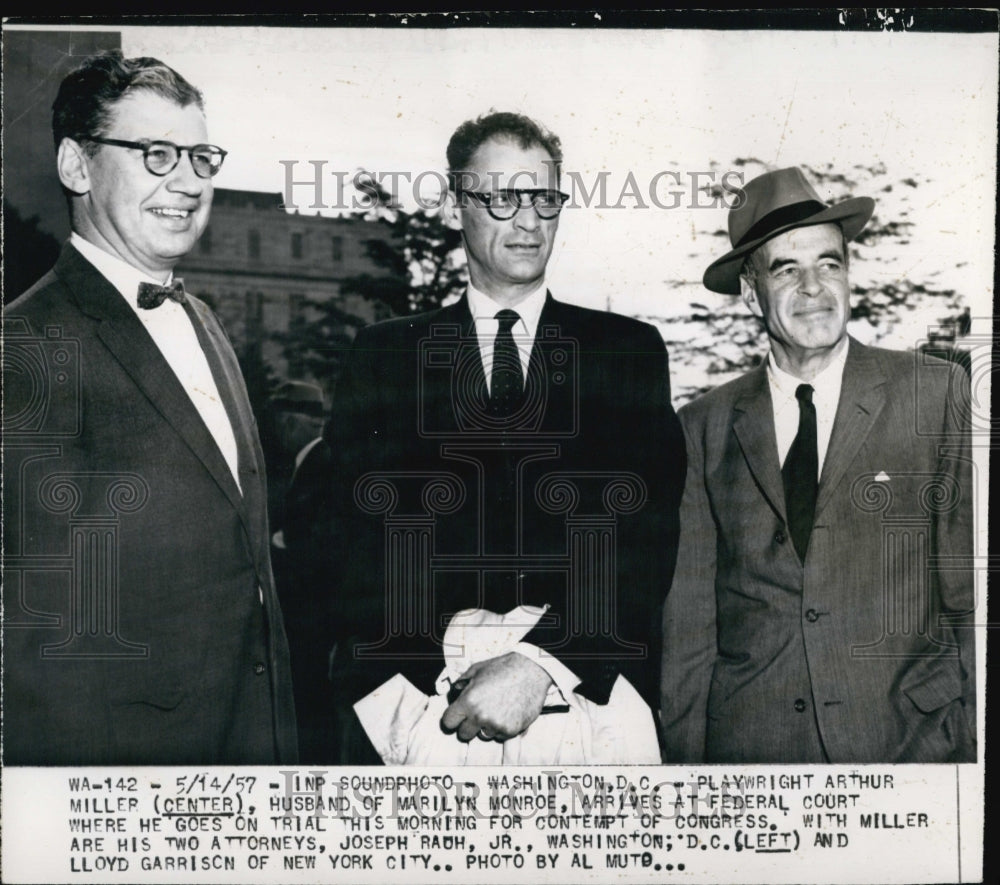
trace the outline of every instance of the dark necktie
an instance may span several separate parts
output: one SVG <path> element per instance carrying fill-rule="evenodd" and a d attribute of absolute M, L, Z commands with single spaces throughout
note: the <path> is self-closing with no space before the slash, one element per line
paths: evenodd
<path fill-rule="evenodd" d="M 813 525 L 818 485 L 818 460 L 816 411 L 812 401 L 813 386 L 801 383 L 796 390 L 796 397 L 799 402 L 799 420 L 798 433 L 787 455 L 782 471 L 789 531 L 799 557 L 804 561 Z"/>
<path fill-rule="evenodd" d="M 506 309 L 498 312 L 495 318 L 500 322 L 494 344 L 489 403 L 489 414 L 498 417 L 508 417 L 516 412 L 521 404 L 523 393 L 523 379 L 520 358 L 512 333 L 512 327 L 521 317 L 513 310 Z"/>
<path fill-rule="evenodd" d="M 185 293 L 182 279 L 176 277 L 168 287 L 145 282 L 139 283 L 137 296 L 138 306 L 143 309 L 154 309 L 158 307 L 168 298 L 182 304 L 185 300 Z"/>

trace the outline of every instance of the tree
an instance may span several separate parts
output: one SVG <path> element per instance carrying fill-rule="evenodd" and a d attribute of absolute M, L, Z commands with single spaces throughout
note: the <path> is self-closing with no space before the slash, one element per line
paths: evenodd
<path fill-rule="evenodd" d="M 371 261 L 383 271 L 379 274 L 367 273 L 347 278 L 340 282 L 341 298 L 308 302 L 317 318 L 301 322 L 285 336 L 286 348 L 294 350 L 295 358 L 320 381 L 335 381 L 344 352 L 366 320 L 344 308 L 344 297 L 355 295 L 374 305 L 375 319 L 431 310 L 462 292 L 467 280 L 460 233 L 446 225 L 437 209 L 422 207 L 410 212 L 402 208 L 371 174 L 363 173 L 354 179 L 361 182 L 360 191 L 368 196 L 371 204 L 355 213 L 360 218 L 389 232 L 389 237 L 373 237 L 364 242 Z"/>
<path fill-rule="evenodd" d="M 3 301 L 5 305 L 28 289 L 55 264 L 60 252 L 60 245 L 56 238 L 39 227 L 38 215 L 25 219 L 12 204 L 3 200 L 3 234 L 4 274 Z"/>
<path fill-rule="evenodd" d="M 446 225 L 438 208 L 420 208 L 412 212 L 404 210 L 370 173 L 362 173 L 362 189 L 372 200 L 371 207 L 363 211 L 366 220 L 387 225 L 391 232 L 391 239 L 370 239 L 367 244 L 369 258 L 387 272 L 384 276 L 363 275 L 344 280 L 341 291 L 346 294 L 355 293 L 383 304 L 395 315 L 423 312 L 438 307 L 453 294 L 461 293 L 467 281 L 460 231 Z"/>

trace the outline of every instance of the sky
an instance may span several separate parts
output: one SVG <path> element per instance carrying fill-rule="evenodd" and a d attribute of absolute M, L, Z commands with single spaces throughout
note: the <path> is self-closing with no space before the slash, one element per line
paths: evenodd
<path fill-rule="evenodd" d="M 127 26 L 121 30 L 124 53 L 160 57 L 204 91 L 211 139 L 230 152 L 216 185 L 283 193 L 288 161 L 298 180 L 313 174 L 309 161 L 324 161 L 329 178 L 323 201 L 335 202 L 334 171 L 350 177 L 361 167 L 380 173 L 440 173 L 449 136 L 461 122 L 492 109 L 522 111 L 548 127 L 562 138 L 566 170 L 591 189 L 603 173 L 610 205 L 564 211 L 547 282 L 558 298 L 635 315 L 668 316 L 687 310 L 692 295 L 711 305 L 712 296 L 699 286 L 702 271 L 725 247 L 725 239 L 710 235 L 726 226 L 726 207 L 695 206 L 698 185 L 737 169 L 736 158 L 755 158 L 773 166 L 804 164 L 849 173 L 858 167 L 885 166 L 887 180 L 914 176 L 922 182 L 921 198 L 911 206 L 920 234 L 910 254 L 883 256 L 889 277 L 942 261 L 962 269 L 958 283 L 990 312 L 996 180 L 997 35 L 774 31 L 515 29 L 161 27 Z M 635 180 L 646 206 L 620 193 Z M 312 187 L 294 190 L 294 200 L 311 203 Z M 398 192 L 403 205 L 413 208 L 412 187 Z M 648 197 L 651 182 L 661 203 L 672 208 L 657 208 Z"/>

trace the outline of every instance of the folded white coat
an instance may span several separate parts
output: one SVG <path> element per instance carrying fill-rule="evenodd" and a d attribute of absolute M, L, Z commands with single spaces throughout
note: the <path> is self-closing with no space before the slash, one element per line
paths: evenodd
<path fill-rule="evenodd" d="M 503 615 L 477 608 L 459 611 L 447 626 L 442 648 L 446 664 L 436 683 L 437 694 L 428 697 L 399 673 L 353 706 L 372 743 L 386 764 L 434 765 L 659 764 L 660 757 L 652 711 L 631 684 L 619 675 L 606 705 L 599 705 L 573 692 L 565 694 L 553 683 L 544 705 L 562 709 L 541 715 L 521 734 L 503 741 L 474 739 L 466 743 L 442 729 L 440 720 L 449 703 L 446 695 L 471 665 L 511 652 L 547 610 L 523 605 Z"/>

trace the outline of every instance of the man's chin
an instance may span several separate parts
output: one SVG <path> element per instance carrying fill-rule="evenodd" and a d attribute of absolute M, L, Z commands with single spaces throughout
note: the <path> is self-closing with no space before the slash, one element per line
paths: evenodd
<path fill-rule="evenodd" d="M 160 263 L 172 267 L 191 252 L 195 245 L 196 238 L 189 236 L 171 238 L 158 242 L 153 254 Z"/>
<path fill-rule="evenodd" d="M 543 278 L 545 270 L 545 265 L 537 262 L 519 262 L 509 265 L 506 269 L 505 276 L 510 280 L 519 284 L 530 284 L 538 281 Z"/>
<path fill-rule="evenodd" d="M 846 330 L 839 326 L 823 328 L 812 327 L 803 331 L 800 335 L 796 336 L 804 348 L 820 351 L 826 350 L 836 347 L 846 336 Z"/>

